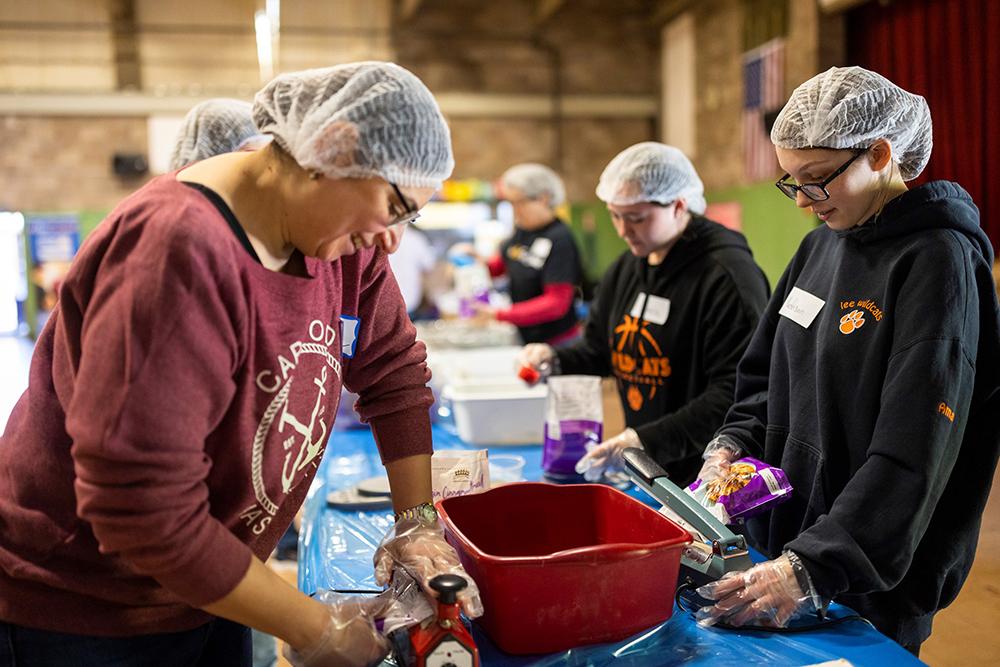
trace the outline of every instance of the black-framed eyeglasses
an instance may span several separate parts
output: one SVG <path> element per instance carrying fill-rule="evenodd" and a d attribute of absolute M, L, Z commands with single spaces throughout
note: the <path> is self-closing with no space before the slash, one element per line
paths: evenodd
<path fill-rule="evenodd" d="M 396 184 L 389 182 L 394 191 L 403 209 L 403 212 L 390 221 L 386 226 L 388 228 L 410 224 L 419 218 L 421 214 L 418 209 L 412 208 Z"/>
<path fill-rule="evenodd" d="M 821 182 L 798 184 L 784 182 L 791 176 L 787 172 L 775 183 L 776 187 L 790 199 L 795 200 L 800 190 L 811 201 L 825 201 L 831 196 L 825 187 L 848 168 L 852 163 L 867 152 L 868 148 L 856 150 L 853 156 Z"/>

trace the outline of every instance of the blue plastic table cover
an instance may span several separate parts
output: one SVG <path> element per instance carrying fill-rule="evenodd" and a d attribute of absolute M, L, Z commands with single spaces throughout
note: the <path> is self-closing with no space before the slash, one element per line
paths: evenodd
<path fill-rule="evenodd" d="M 922 665 L 921 661 L 864 622 L 848 622 L 826 629 L 795 634 L 748 632 L 699 627 L 689 613 L 676 608 L 670 620 L 618 642 L 577 647 L 568 651 L 549 655 L 515 656 L 501 652 L 475 623 L 470 624 L 484 667 L 499 665 L 543 667 L 612 665 L 616 667 L 666 665 L 810 665 L 843 658 L 854 665 Z M 299 545 L 298 586 L 309 595 L 318 589 L 377 590 L 373 574 L 372 558 L 377 545 L 392 523 L 391 511 L 344 511 L 328 507 L 325 500 L 329 491 L 347 487 L 383 472 L 371 432 L 367 429 L 334 431 L 317 475 L 306 500 Z M 524 477 L 529 480 L 541 479 L 541 446 L 497 446 L 488 448 L 492 454 L 516 454 L 525 457 Z M 435 424 L 433 435 L 435 449 L 473 449 L 444 427 Z M 834 619 L 854 612 L 834 603 L 829 612 Z M 654 506 L 659 505 L 636 487 L 628 493 Z"/>

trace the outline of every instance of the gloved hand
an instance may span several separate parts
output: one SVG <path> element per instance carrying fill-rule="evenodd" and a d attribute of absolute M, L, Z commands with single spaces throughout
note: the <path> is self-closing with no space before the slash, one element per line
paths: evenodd
<path fill-rule="evenodd" d="M 409 575 L 420 583 L 426 593 L 432 597 L 436 596 L 429 585 L 430 579 L 441 574 L 455 574 L 467 579 L 468 585 L 458 596 L 463 611 L 469 619 L 482 615 L 483 609 L 477 586 L 461 565 L 457 552 L 445 539 L 440 521 L 429 522 L 421 519 L 402 519 L 395 524 L 382 539 L 374 557 L 376 582 L 380 585 L 386 585 L 391 579 L 394 567 L 402 567 Z"/>
<path fill-rule="evenodd" d="M 735 440 L 725 435 L 719 435 L 709 442 L 703 454 L 704 463 L 696 478 L 705 483 L 725 477 L 732 462 L 740 458 L 741 448 Z"/>
<path fill-rule="evenodd" d="M 446 254 L 448 258 L 463 256 L 471 257 L 478 260 L 479 258 L 476 252 L 474 244 L 467 242 L 458 242 L 449 247 Z"/>
<path fill-rule="evenodd" d="M 576 463 L 575 470 L 578 474 L 582 474 L 588 482 L 599 482 L 604 475 L 620 472 L 624 469 L 622 453 L 626 448 L 641 448 L 641 443 L 635 430 L 627 428 L 620 434 L 599 444 L 592 446 L 588 446 L 588 452 Z"/>
<path fill-rule="evenodd" d="M 384 615 L 394 602 L 391 598 L 381 597 L 366 598 L 339 594 L 325 590 L 317 592 L 317 599 L 329 608 L 329 621 L 321 638 L 316 644 L 295 650 L 286 643 L 283 650 L 284 657 L 295 667 L 366 667 L 379 664 L 390 651 L 391 647 L 388 641 L 375 627 L 373 622 L 375 618 Z"/>
<path fill-rule="evenodd" d="M 470 305 L 475 313 L 472 318 L 473 323 L 485 325 L 496 320 L 497 309 L 489 304 L 482 303 L 474 300 Z"/>
<path fill-rule="evenodd" d="M 517 359 L 518 367 L 527 366 L 532 368 L 540 373 L 540 379 L 545 377 L 551 374 L 556 362 L 556 354 L 554 348 L 547 344 L 541 343 L 532 343 L 523 347 L 519 353 Z"/>
<path fill-rule="evenodd" d="M 780 557 L 757 565 L 744 572 L 729 573 L 721 579 L 698 588 L 697 593 L 707 599 L 716 600 L 716 605 L 709 607 L 704 607 L 695 614 L 701 626 L 709 626 L 721 621 L 736 626 L 749 624 L 784 628 L 797 613 L 819 610 L 822 603 L 811 582 L 808 572 L 796 554 L 786 550 Z"/>

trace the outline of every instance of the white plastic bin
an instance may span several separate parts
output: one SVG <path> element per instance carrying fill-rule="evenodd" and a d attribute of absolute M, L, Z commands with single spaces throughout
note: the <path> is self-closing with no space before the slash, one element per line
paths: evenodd
<path fill-rule="evenodd" d="M 457 350 L 449 350 L 429 349 L 427 361 L 432 373 L 431 386 L 439 391 L 446 385 L 469 385 L 477 383 L 484 383 L 494 385 L 511 384 L 515 386 L 522 381 L 517 377 L 517 358 L 521 350 L 521 346 L 499 346 L 490 348 L 477 348 Z"/>
<path fill-rule="evenodd" d="M 530 387 L 515 383 L 496 383 L 481 382 L 477 383 L 450 384 L 444 387 L 443 396 L 450 401 L 459 438 L 470 444 L 481 445 L 502 445 L 539 444 L 543 441 L 547 389 L 545 385 Z"/>

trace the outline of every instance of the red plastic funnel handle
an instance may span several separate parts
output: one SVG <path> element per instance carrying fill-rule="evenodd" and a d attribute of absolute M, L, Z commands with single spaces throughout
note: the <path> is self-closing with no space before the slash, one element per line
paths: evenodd
<path fill-rule="evenodd" d="M 528 384 L 533 385 L 537 383 L 541 377 L 541 375 L 538 370 L 529 365 L 522 365 L 518 371 L 518 377 Z"/>

